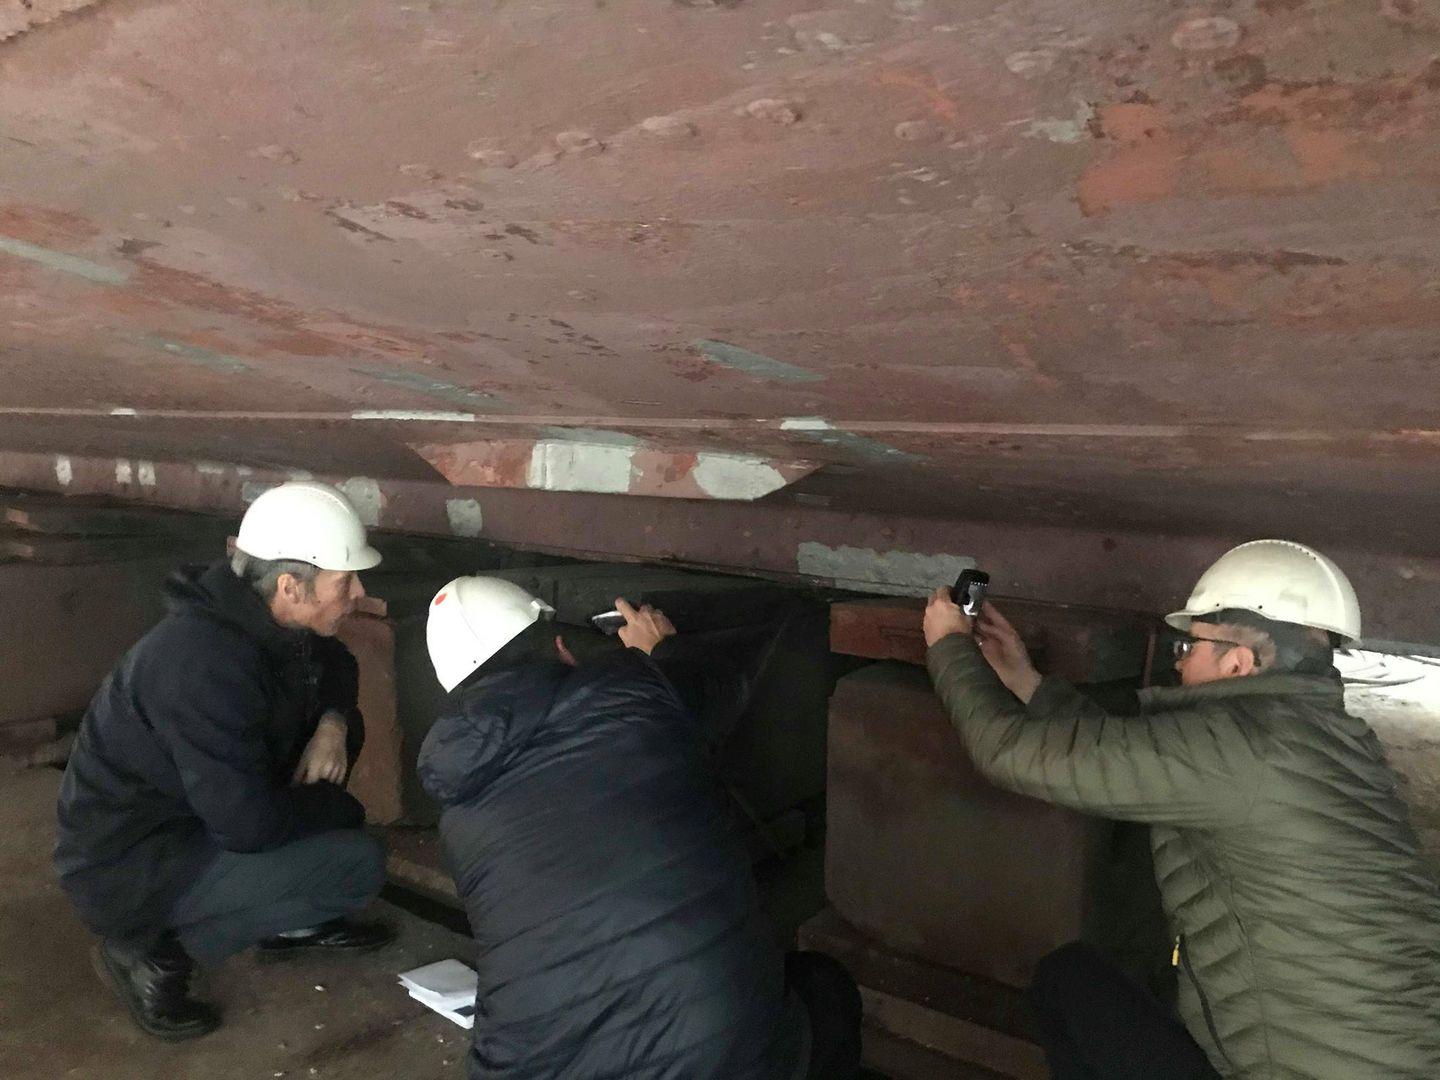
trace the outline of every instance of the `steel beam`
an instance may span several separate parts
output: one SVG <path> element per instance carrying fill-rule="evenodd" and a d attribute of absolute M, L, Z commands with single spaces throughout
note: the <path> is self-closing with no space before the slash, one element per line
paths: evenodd
<path fill-rule="evenodd" d="M 783 496 L 750 503 L 460 487 L 433 481 L 320 476 L 346 490 L 373 527 L 432 535 L 471 537 L 541 552 L 610 560 L 660 562 L 887 594 L 918 596 L 953 580 L 958 569 L 980 563 L 991 573 L 994 595 L 1153 614 L 1179 607 L 1201 571 L 1228 546 L 1254 536 L 1188 536 L 847 513 L 802 505 Z M 153 461 L 119 463 L 117 459 L 0 451 L 0 486 L 82 495 L 107 495 L 139 503 L 238 516 L 259 491 L 300 474 L 212 462 Z M 1367 637 L 1393 643 L 1440 643 L 1440 558 L 1359 550 L 1326 548 L 1356 583 L 1365 616 Z"/>

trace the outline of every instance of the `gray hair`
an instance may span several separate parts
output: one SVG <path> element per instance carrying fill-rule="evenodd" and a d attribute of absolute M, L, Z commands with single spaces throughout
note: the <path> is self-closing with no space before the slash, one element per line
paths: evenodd
<path fill-rule="evenodd" d="M 231 569 L 240 580 L 250 586 L 267 604 L 274 598 L 280 577 L 285 574 L 291 574 L 301 585 L 307 595 L 313 588 L 313 583 L 320 572 L 320 567 L 300 560 L 286 559 L 266 560 L 257 558 L 237 549 L 231 556 Z"/>
<path fill-rule="evenodd" d="M 1254 650 L 1260 668 L 1311 674 L 1326 674 L 1333 665 L 1333 652 L 1338 638 L 1325 631 L 1290 623 L 1269 620 L 1245 610 L 1231 609 L 1195 618 L 1196 622 L 1225 625 L 1241 630 L 1241 642 Z"/>

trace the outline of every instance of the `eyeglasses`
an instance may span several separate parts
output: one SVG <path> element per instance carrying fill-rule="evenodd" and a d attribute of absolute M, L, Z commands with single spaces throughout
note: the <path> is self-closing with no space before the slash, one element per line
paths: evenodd
<path fill-rule="evenodd" d="M 1196 645 L 1200 643 L 1208 643 L 1216 646 L 1233 647 L 1249 647 L 1243 643 L 1222 639 L 1216 639 L 1186 634 L 1175 638 L 1172 642 L 1172 652 L 1175 660 L 1181 660 L 1189 656 Z"/>

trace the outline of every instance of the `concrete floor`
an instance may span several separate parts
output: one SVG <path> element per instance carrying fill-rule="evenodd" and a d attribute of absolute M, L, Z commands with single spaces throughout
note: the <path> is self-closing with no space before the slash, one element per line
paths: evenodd
<path fill-rule="evenodd" d="M 54 807 L 61 774 L 50 768 L 0 777 L 0 1025 L 0 1076 L 10 1080 L 275 1080 L 459 1080 L 469 1034 L 410 1000 L 394 979 L 397 972 L 449 956 L 469 960 L 469 940 L 383 903 L 375 913 L 400 927 L 398 942 L 363 958 L 304 960 L 260 967 L 247 954 L 204 974 L 199 989 L 222 1008 L 226 1023 L 216 1034 L 170 1046 L 137 1032 L 117 1001 L 98 983 L 87 956 L 92 940 L 73 915 L 50 870 Z"/>

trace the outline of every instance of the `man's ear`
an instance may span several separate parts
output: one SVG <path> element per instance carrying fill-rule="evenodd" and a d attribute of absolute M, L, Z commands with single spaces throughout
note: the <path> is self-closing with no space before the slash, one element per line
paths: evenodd
<path fill-rule="evenodd" d="M 1222 667 L 1227 677 L 1242 677 L 1251 675 L 1257 670 L 1258 666 L 1256 653 L 1253 647 L 1246 645 L 1241 645 L 1230 648 L 1227 652 L 1222 663 Z"/>
<path fill-rule="evenodd" d="M 558 657 L 564 664 L 573 667 L 577 666 L 578 663 L 576 659 L 566 646 L 561 635 L 556 635 L 554 641 Z"/>
<path fill-rule="evenodd" d="M 281 573 L 276 580 L 276 597 L 282 597 L 293 604 L 301 598 L 301 589 L 299 581 L 292 573 Z"/>

